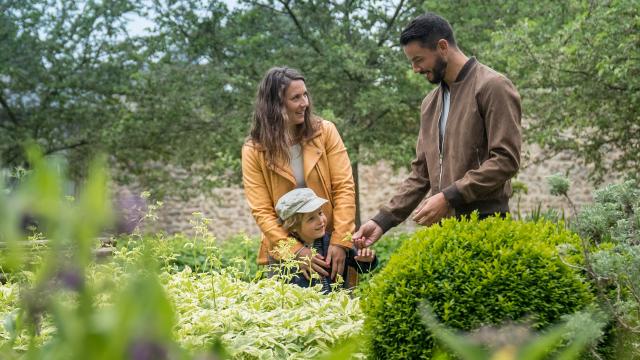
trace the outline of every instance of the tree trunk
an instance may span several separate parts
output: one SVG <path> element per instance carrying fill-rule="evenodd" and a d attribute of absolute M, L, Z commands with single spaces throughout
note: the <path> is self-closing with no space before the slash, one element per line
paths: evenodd
<path fill-rule="evenodd" d="M 356 207 L 355 220 L 356 229 L 360 228 L 361 222 L 360 204 L 359 187 L 358 165 L 358 161 L 355 161 L 352 165 L 352 169 L 353 177 L 355 185 L 355 203 Z"/>

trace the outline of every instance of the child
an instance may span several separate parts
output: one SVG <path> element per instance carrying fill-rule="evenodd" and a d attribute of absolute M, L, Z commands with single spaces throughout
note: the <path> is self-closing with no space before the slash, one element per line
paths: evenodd
<path fill-rule="evenodd" d="M 330 233 L 326 232 L 327 220 L 320 207 L 328 201 L 319 197 L 310 188 L 297 188 L 283 195 L 278 201 L 275 208 L 277 214 L 282 222 L 282 226 L 293 237 L 305 245 L 296 254 L 297 260 L 303 260 L 311 254 L 310 248 L 316 249 L 316 256 L 311 259 L 311 265 L 307 260 L 300 265 L 300 271 L 303 276 L 296 274 L 291 282 L 303 287 L 315 286 L 319 281 L 322 285 L 322 292 L 327 293 L 331 291 L 331 281 L 326 268 L 330 265 L 324 261 L 329 245 Z M 357 274 L 369 272 L 377 266 L 377 261 L 374 250 L 368 248 L 356 250 L 352 248 L 347 251 L 344 273 L 340 275 L 345 279 L 343 286 L 349 289 L 357 284 Z M 309 265 L 320 275 L 320 279 L 310 279 L 310 272 Z"/>

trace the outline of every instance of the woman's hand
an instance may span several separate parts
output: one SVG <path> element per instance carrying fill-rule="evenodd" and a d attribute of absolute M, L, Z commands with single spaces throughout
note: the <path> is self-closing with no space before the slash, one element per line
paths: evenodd
<path fill-rule="evenodd" d="M 310 279 L 311 275 L 311 271 L 314 271 L 320 275 L 324 277 L 330 276 L 326 268 L 327 264 L 325 261 L 324 257 L 318 254 L 312 257 L 312 252 L 310 248 L 304 247 L 298 252 L 297 258 L 300 262 L 299 267 L 303 275 L 306 279 Z"/>
<path fill-rule="evenodd" d="M 375 252 L 373 249 L 369 248 L 363 248 L 357 250 L 357 255 L 353 257 L 356 261 L 361 262 L 365 262 L 369 263 L 374 261 L 375 257 Z"/>
<path fill-rule="evenodd" d="M 329 245 L 326 260 L 326 264 L 331 266 L 331 280 L 335 280 L 337 274 L 343 274 L 346 258 L 346 250 L 340 246 L 334 245 Z"/>

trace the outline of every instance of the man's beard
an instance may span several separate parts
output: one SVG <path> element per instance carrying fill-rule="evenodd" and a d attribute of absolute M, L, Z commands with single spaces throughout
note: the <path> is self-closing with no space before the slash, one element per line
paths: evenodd
<path fill-rule="evenodd" d="M 431 79 L 427 78 L 428 81 L 433 84 L 438 84 L 442 82 L 444 78 L 447 66 L 447 62 L 441 57 L 436 58 L 436 64 L 431 72 L 433 76 L 433 79 Z"/>

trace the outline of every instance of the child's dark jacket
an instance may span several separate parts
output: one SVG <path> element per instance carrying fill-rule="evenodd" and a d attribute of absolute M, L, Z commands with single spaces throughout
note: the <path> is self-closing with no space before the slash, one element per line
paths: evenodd
<path fill-rule="evenodd" d="M 376 256 L 372 262 L 361 262 L 354 260 L 358 252 L 353 248 L 348 249 L 345 261 L 345 267 L 343 273 L 341 274 L 344 281 L 342 286 L 346 289 L 350 289 L 356 286 L 358 281 L 358 273 L 368 273 L 377 267 L 378 261 Z M 307 280 L 302 274 L 298 274 L 291 279 L 292 283 L 302 287 L 308 287 L 317 285 L 320 281 L 320 279 Z M 318 253 L 324 257 L 326 257 L 330 243 L 330 234 L 327 233 L 323 238 L 323 247 Z M 329 279 L 330 284 L 334 282 Z"/>

